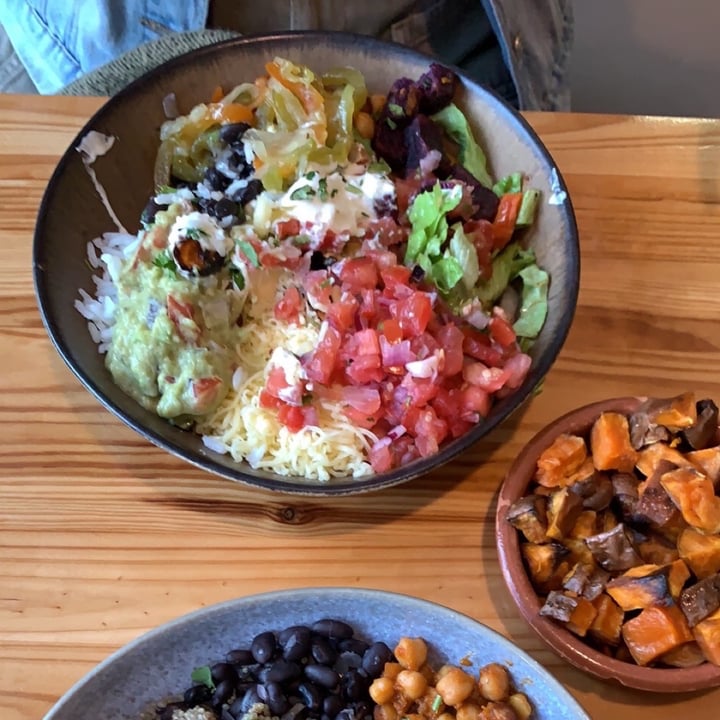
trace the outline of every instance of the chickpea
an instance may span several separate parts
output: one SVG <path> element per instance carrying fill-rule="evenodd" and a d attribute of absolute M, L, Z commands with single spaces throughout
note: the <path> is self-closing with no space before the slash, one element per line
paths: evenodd
<path fill-rule="evenodd" d="M 385 704 L 376 705 L 373 712 L 373 720 L 397 720 L 398 714 L 394 707 L 391 703 L 383 703 Z"/>
<path fill-rule="evenodd" d="M 532 708 L 526 695 L 522 693 L 514 693 L 508 697 L 508 702 L 513 709 L 518 719 L 519 720 L 528 720 L 532 713 Z"/>
<path fill-rule="evenodd" d="M 451 713 L 447 712 L 443 712 L 438 716 L 436 720 L 455 720 L 455 716 Z"/>
<path fill-rule="evenodd" d="M 439 680 L 451 670 L 457 666 L 447 664 L 441 666 L 436 672 L 436 684 L 438 680 Z"/>
<path fill-rule="evenodd" d="M 355 116 L 354 124 L 360 136 L 365 139 L 371 139 L 374 134 L 374 129 L 375 123 L 373 118 L 368 112 L 360 111 Z"/>
<path fill-rule="evenodd" d="M 418 638 L 402 637 L 398 643 L 394 651 L 395 656 L 400 664 L 406 669 L 415 670 L 419 670 L 426 661 L 427 657 L 427 646 L 425 642 L 422 638 Z"/>
<path fill-rule="evenodd" d="M 457 708 L 456 715 L 456 720 L 482 720 L 482 711 L 480 706 L 473 702 L 465 702 Z"/>
<path fill-rule="evenodd" d="M 508 704 L 504 702 L 489 702 L 484 708 L 484 713 L 483 720 L 518 720 L 518 719 L 512 707 Z"/>
<path fill-rule="evenodd" d="M 396 687 L 408 698 L 412 700 L 416 700 L 423 696 L 427 688 L 427 680 L 423 674 L 415 670 L 402 670 L 395 680 Z"/>
<path fill-rule="evenodd" d="M 392 680 L 394 680 L 403 668 L 402 664 L 395 662 L 387 662 L 384 667 L 383 673 L 383 677 L 386 677 Z"/>
<path fill-rule="evenodd" d="M 481 695 L 488 700 L 493 701 L 499 701 L 506 700 L 510 694 L 510 679 L 506 668 L 498 663 L 492 663 L 482 667 L 479 673 L 478 684 Z"/>
<path fill-rule="evenodd" d="M 437 692 L 441 695 L 443 702 L 447 705 L 458 706 L 470 696 L 475 686 L 475 682 L 473 678 L 464 671 L 457 667 L 453 667 L 446 672 L 436 685 Z"/>
<path fill-rule="evenodd" d="M 391 702 L 394 692 L 394 684 L 392 679 L 387 677 L 375 678 L 370 686 L 369 690 L 369 694 L 372 700 L 378 705 L 382 705 Z"/>
<path fill-rule="evenodd" d="M 386 102 L 386 96 L 382 94 L 371 94 L 369 97 L 370 107 L 373 114 L 379 113 L 383 108 Z"/>

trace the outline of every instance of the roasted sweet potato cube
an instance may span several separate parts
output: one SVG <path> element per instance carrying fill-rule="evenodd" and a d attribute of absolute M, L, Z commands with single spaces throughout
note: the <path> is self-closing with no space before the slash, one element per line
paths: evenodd
<path fill-rule="evenodd" d="M 706 662 L 705 655 L 697 642 L 693 641 L 683 644 L 666 653 L 659 658 L 659 663 L 672 667 L 683 668 L 695 667 Z"/>
<path fill-rule="evenodd" d="M 713 482 L 704 474 L 692 468 L 679 468 L 661 475 L 660 483 L 675 504 L 680 510 L 685 521 L 694 528 L 709 534 L 715 534 L 720 533 L 720 497 L 715 496 Z"/>
<path fill-rule="evenodd" d="M 718 421 L 719 411 L 717 405 L 710 399 L 704 399 L 697 402 L 696 406 L 697 418 L 694 425 L 684 430 L 683 434 L 688 444 L 697 451 L 705 448 L 709 448 L 716 444 L 718 432 Z"/>
<path fill-rule="evenodd" d="M 628 611 L 646 608 L 652 605 L 667 603 L 671 600 L 667 572 L 662 572 L 662 569 L 654 565 L 639 565 L 614 578 L 607 583 L 606 591 L 624 611 Z"/>
<path fill-rule="evenodd" d="M 676 544 L 669 539 L 659 534 L 650 532 L 652 533 L 646 533 L 643 540 L 635 544 L 635 546 L 643 562 L 647 564 L 664 565 L 669 564 L 676 560 L 680 557 Z"/>
<path fill-rule="evenodd" d="M 569 630 L 579 636 L 584 637 L 597 614 L 597 610 L 591 602 L 582 597 L 578 597 L 557 591 L 552 591 L 548 595 L 545 603 L 539 613 L 557 620 L 565 624 Z"/>
<path fill-rule="evenodd" d="M 610 504 L 613 498 L 613 488 L 611 480 L 607 474 L 597 471 L 593 467 L 593 471 L 590 476 L 571 485 L 570 489 L 581 497 L 583 508 L 598 511 L 606 509 Z"/>
<path fill-rule="evenodd" d="M 580 436 L 568 434 L 560 434 L 549 447 L 542 452 L 537 462 L 536 480 L 539 484 L 548 487 L 560 487 L 568 485 L 574 481 L 572 477 L 583 465 L 588 455 L 585 440 Z"/>
<path fill-rule="evenodd" d="M 571 538 L 582 539 L 589 537 L 597 533 L 597 513 L 593 510 L 583 510 L 577 518 L 574 524 L 567 535 Z"/>
<path fill-rule="evenodd" d="M 524 535 L 527 540 L 534 543 L 541 543 L 547 541 L 547 516 L 546 512 L 547 498 L 543 496 L 533 494 L 522 497 L 511 506 L 507 514 L 507 520 Z"/>
<path fill-rule="evenodd" d="M 693 467 L 693 464 L 687 459 L 683 453 L 671 446 L 661 443 L 656 443 L 645 448 L 637 454 L 636 469 L 649 478 L 654 474 L 658 466 L 662 462 L 666 462 L 676 467 Z M 643 485 L 639 486 L 640 493 L 642 491 Z"/>
<path fill-rule="evenodd" d="M 664 474 L 675 469 L 673 465 L 665 460 L 661 460 L 650 477 L 639 486 L 639 499 L 635 506 L 632 518 L 633 523 L 653 528 L 662 535 L 672 540 L 676 540 L 682 530 L 688 525 L 682 514 L 661 483 L 661 479 Z"/>
<path fill-rule="evenodd" d="M 693 627 L 720 609 L 720 573 L 716 573 L 697 582 L 682 591 L 679 601 L 679 606 L 685 615 L 690 627 Z"/>
<path fill-rule="evenodd" d="M 590 550 L 597 563 L 606 570 L 610 572 L 622 572 L 641 563 L 640 557 L 635 549 L 624 524 L 620 523 L 610 531 L 601 533 L 587 538 L 584 541 Z"/>
<path fill-rule="evenodd" d="M 622 626 L 624 618 L 624 612 L 607 593 L 602 593 L 592 601 L 598 612 L 589 629 L 589 634 L 594 638 L 600 642 L 615 646 L 619 644 L 621 637 Z"/>
<path fill-rule="evenodd" d="M 608 532 L 616 528 L 621 522 L 617 515 L 610 509 L 606 509 L 598 514 L 597 528 L 599 533 Z"/>
<path fill-rule="evenodd" d="M 593 564 L 579 562 L 575 564 L 568 574 L 563 579 L 563 589 L 592 601 L 602 593 L 610 577 L 610 574 Z"/>
<path fill-rule="evenodd" d="M 581 563 L 595 565 L 596 563 L 594 556 L 584 539 L 577 539 L 569 537 L 564 539 L 562 543 L 569 552 L 570 566 L 576 563 Z"/>
<path fill-rule="evenodd" d="M 582 510 L 582 498 L 565 487 L 557 490 L 549 497 L 547 505 L 547 536 L 556 540 L 561 540 L 569 533 Z"/>
<path fill-rule="evenodd" d="M 679 537 L 677 546 L 680 556 L 687 564 L 697 579 L 702 579 L 714 574 L 720 572 L 720 535 L 706 535 L 691 528 L 687 528 Z"/>
<path fill-rule="evenodd" d="M 635 509 L 639 501 L 639 488 L 640 480 L 634 473 L 613 473 L 610 478 L 612 486 L 614 497 L 611 504 L 616 510 L 622 520 L 627 521 L 634 515 Z"/>
<path fill-rule="evenodd" d="M 622 637 L 633 658 L 638 665 L 645 666 L 655 661 L 661 656 L 686 642 L 693 640 L 693 636 L 688 626 L 684 615 L 675 604 L 656 605 L 645 608 L 636 616 L 625 622 L 622 629 Z"/>
<path fill-rule="evenodd" d="M 693 426 L 697 419 L 697 408 L 694 392 L 686 392 L 674 397 L 665 399 L 656 398 L 649 401 L 648 414 L 650 422 L 667 428 L 674 433 Z"/>
<path fill-rule="evenodd" d="M 695 639 L 699 645 L 708 661 L 716 665 L 720 665 L 720 609 L 699 623 L 693 628 L 693 632 Z"/>
<path fill-rule="evenodd" d="M 692 451 L 686 453 L 686 458 L 700 471 L 708 477 L 716 488 L 720 480 L 720 446 L 706 448 Z"/>
<path fill-rule="evenodd" d="M 591 453 L 595 467 L 599 470 L 617 470 L 623 472 L 631 472 L 635 465 L 637 454 L 630 441 L 628 420 L 626 416 L 620 413 L 606 412 L 600 415 L 593 425 L 590 435 L 590 441 Z"/>
<path fill-rule="evenodd" d="M 521 543 L 521 553 L 525 561 L 531 580 L 538 590 L 545 592 L 551 589 L 556 589 L 561 586 L 562 580 L 571 567 L 570 552 L 564 545 L 555 542 L 541 544 L 527 543 Z"/>

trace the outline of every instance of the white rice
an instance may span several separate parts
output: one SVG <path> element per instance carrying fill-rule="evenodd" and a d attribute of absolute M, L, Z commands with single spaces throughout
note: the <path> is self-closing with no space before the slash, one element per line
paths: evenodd
<path fill-rule="evenodd" d="M 81 287 L 78 291 L 81 298 L 75 300 L 74 307 L 88 322 L 88 330 L 93 341 L 98 347 L 98 351 L 102 354 L 106 353 L 111 343 L 117 303 L 117 290 L 116 285 L 123 263 L 135 253 L 140 242 L 140 237 L 120 232 L 107 232 L 87 244 L 87 261 L 96 273 L 91 277 L 96 287 L 94 297 Z"/>

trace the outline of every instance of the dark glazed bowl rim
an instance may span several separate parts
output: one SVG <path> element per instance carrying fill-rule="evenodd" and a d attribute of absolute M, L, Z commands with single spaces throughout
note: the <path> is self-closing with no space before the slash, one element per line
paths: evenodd
<path fill-rule="evenodd" d="M 59 183 L 80 140 L 127 100 L 167 72 L 189 66 L 201 60 L 239 48 L 277 42 L 290 44 L 297 39 L 331 44 L 339 49 L 354 44 L 396 57 L 420 58 L 429 63 L 432 59 L 404 46 L 353 33 L 289 31 L 281 33 L 250 35 L 223 41 L 197 49 L 173 59 L 138 78 L 104 103 L 83 126 L 61 158 L 48 183 L 39 208 L 33 242 L 33 277 L 36 296 L 43 324 L 56 350 L 84 387 L 108 410 L 146 440 L 202 470 L 258 488 L 295 495 L 342 496 L 387 488 L 416 478 L 446 463 L 467 449 L 504 420 L 527 400 L 553 364 L 565 341 L 575 313 L 579 288 L 580 255 L 576 219 L 567 186 L 552 157 L 528 122 L 512 107 L 491 90 L 475 83 L 455 67 L 465 86 L 487 97 L 491 106 L 517 134 L 528 138 L 536 155 L 542 162 L 544 172 L 553 177 L 553 187 L 566 197 L 563 203 L 563 218 L 567 225 L 567 264 L 574 269 L 565 280 L 565 297 L 567 308 L 554 336 L 542 356 L 534 360 L 527 378 L 518 390 L 495 406 L 502 409 L 460 437 L 445 444 L 438 453 L 386 472 L 356 479 L 345 478 L 327 483 L 295 482 L 291 477 L 257 475 L 240 464 L 230 468 L 215 462 L 211 451 L 201 455 L 147 427 L 103 394 L 94 378 L 83 370 L 74 359 L 71 344 L 62 337 L 54 317 L 58 311 L 50 306 L 45 276 L 43 239 L 50 199 Z"/>
<path fill-rule="evenodd" d="M 536 633 L 557 655 L 575 667 L 604 680 L 612 680 L 630 688 L 655 692 L 690 692 L 720 686 L 720 668 L 709 662 L 690 668 L 659 668 L 645 667 L 611 658 L 592 647 L 557 623 L 539 614 L 541 604 L 528 577 L 520 555 L 518 533 L 506 518 L 511 505 L 524 494 L 532 478 L 539 455 L 562 433 L 587 433 L 594 420 L 603 412 L 631 413 L 647 398 L 628 396 L 603 400 L 574 409 L 552 422 L 540 431 L 523 447 L 507 474 L 499 494 L 496 515 L 496 537 L 498 557 L 505 582 L 521 614 Z"/>

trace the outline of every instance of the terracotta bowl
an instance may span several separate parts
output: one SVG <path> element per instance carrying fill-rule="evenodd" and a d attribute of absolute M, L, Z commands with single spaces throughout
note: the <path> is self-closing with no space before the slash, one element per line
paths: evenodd
<path fill-rule="evenodd" d="M 497 402 L 486 418 L 464 435 L 445 444 L 438 453 L 392 470 L 362 478 L 342 477 L 323 484 L 300 477 L 286 477 L 258 469 L 206 449 L 199 436 L 176 427 L 141 407 L 115 384 L 87 330 L 86 320 L 73 308 L 79 287 L 93 293 L 92 270 L 85 259 L 87 242 L 114 227 L 83 164 L 77 145 L 90 130 L 116 137 L 115 147 L 93 166 L 119 219 L 130 232 L 137 232 L 139 216 L 152 191 L 153 167 L 158 145 L 158 129 L 164 120 L 163 99 L 173 91 L 182 113 L 204 100 L 214 86 L 229 87 L 259 75 L 268 59 L 280 55 L 320 70 L 351 64 L 363 72 L 371 91 L 386 91 L 395 77 L 419 77 L 432 59 L 401 46 L 361 36 L 339 33 L 284 33 L 279 35 L 246 37 L 209 46 L 177 58 L 148 73 L 110 99 L 86 124 L 61 158 L 45 192 L 36 224 L 33 265 L 38 305 L 49 336 L 63 359 L 86 388 L 116 417 L 151 442 L 202 469 L 234 481 L 286 493 L 314 495 L 342 495 L 380 489 L 423 475 L 447 462 L 491 431 L 530 397 L 559 354 L 574 316 L 579 282 L 579 253 L 576 223 L 567 188 L 550 154 L 522 116 L 491 92 L 463 75 L 459 101 L 486 147 L 493 173 L 497 178 L 518 170 L 525 171 L 530 186 L 540 189 L 543 198 L 536 223 L 527 238 L 550 277 L 548 318 L 531 352 L 533 364 L 524 382 L 513 394 Z"/>
<path fill-rule="evenodd" d="M 536 593 L 527 574 L 520 553 L 518 532 L 506 518 L 512 504 L 526 494 L 533 477 L 539 455 L 562 433 L 587 434 L 598 415 L 606 411 L 630 414 L 646 399 L 638 397 L 621 397 L 598 402 L 578 408 L 555 420 L 534 436 L 521 451 L 507 474 L 499 495 L 496 517 L 496 537 L 499 560 L 506 584 L 523 617 L 544 642 L 559 656 L 574 666 L 601 679 L 616 681 L 627 687 L 656 692 L 690 692 L 720 686 L 720 667 L 708 663 L 692 668 L 659 668 L 645 667 L 608 657 L 551 619 L 539 615 L 543 603 Z"/>

